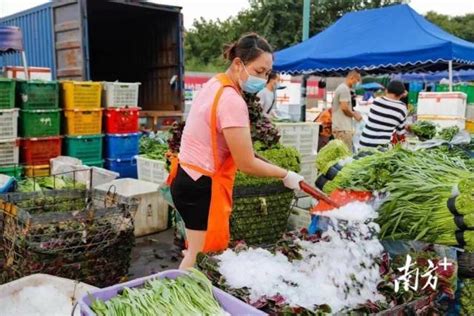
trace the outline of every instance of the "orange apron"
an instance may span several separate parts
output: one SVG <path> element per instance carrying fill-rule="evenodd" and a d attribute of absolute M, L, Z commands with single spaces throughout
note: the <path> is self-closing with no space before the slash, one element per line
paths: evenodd
<path fill-rule="evenodd" d="M 171 162 L 171 168 L 169 176 L 166 183 L 170 185 L 177 175 L 178 165 L 180 165 L 196 171 L 206 176 L 211 177 L 212 181 L 211 201 L 210 206 L 207 231 L 205 239 L 204 252 L 215 252 L 225 250 L 228 246 L 230 239 L 230 216 L 232 209 L 232 197 L 234 181 L 237 168 L 233 160 L 231 155 L 220 165 L 217 144 L 217 111 L 219 100 L 225 87 L 231 87 L 237 90 L 227 75 L 222 73 L 215 76 L 222 85 L 216 94 L 212 105 L 210 125 L 212 149 L 214 164 L 216 171 L 212 173 L 197 166 L 179 162 L 177 157 L 173 158 Z"/>

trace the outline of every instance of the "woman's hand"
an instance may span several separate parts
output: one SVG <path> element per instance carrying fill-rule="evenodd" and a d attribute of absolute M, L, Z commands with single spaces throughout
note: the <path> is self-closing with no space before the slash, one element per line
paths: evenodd
<path fill-rule="evenodd" d="M 304 182 L 304 177 L 292 171 L 288 171 L 288 172 L 285 178 L 283 178 L 283 183 L 285 186 L 286 187 L 293 190 L 299 190 L 301 189 L 300 184 L 303 180 Z"/>

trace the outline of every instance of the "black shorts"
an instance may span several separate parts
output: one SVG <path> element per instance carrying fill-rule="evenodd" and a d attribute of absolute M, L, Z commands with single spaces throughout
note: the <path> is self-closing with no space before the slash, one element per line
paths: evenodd
<path fill-rule="evenodd" d="M 174 204 L 176 208 L 183 220 L 187 229 L 203 231 L 207 230 L 209 212 L 211 200 L 212 184 L 212 178 L 205 176 L 201 176 L 196 182 L 179 166 L 176 178 L 174 180 L 170 188 Z"/>

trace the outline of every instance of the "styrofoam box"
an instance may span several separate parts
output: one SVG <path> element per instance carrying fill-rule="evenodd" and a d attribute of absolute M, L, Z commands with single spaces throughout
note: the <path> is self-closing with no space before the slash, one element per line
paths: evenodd
<path fill-rule="evenodd" d="M 472 120 L 470 121 L 474 120 L 474 104 L 471 104 L 467 106 L 466 117 L 467 120 Z"/>
<path fill-rule="evenodd" d="M 441 128 L 456 126 L 460 129 L 465 129 L 466 125 L 466 121 L 464 118 L 450 119 L 445 118 L 441 119 L 436 119 L 436 116 L 424 115 L 418 115 L 417 118 L 419 120 L 423 120 L 430 121 L 437 125 Z"/>
<path fill-rule="evenodd" d="M 436 116 L 453 117 L 453 119 L 461 118 L 465 118 L 466 112 L 466 103 L 467 95 L 461 92 L 421 92 L 419 95 L 417 109 L 417 115 L 427 115 Z"/>
<path fill-rule="evenodd" d="M 81 297 L 86 295 L 89 293 L 99 290 L 98 288 L 84 283 L 68 279 L 45 274 L 33 274 L 5 284 L 0 286 L 0 305 L 4 302 L 13 300 L 18 301 L 18 304 L 31 304 L 32 297 L 19 296 L 22 289 L 29 288 L 37 288 L 45 286 L 49 286 L 53 287 L 58 291 L 71 298 L 71 310 L 65 315 L 73 315 L 75 316 L 80 315 L 80 309 L 78 308 L 72 313 L 75 302 L 79 301 Z M 51 294 L 48 302 L 43 302 L 46 304 L 54 304 L 55 297 L 51 297 Z M 41 293 L 43 296 L 47 293 Z M 44 299 L 48 299 L 47 295 Z"/>
<path fill-rule="evenodd" d="M 290 214 L 288 221 L 288 229 L 293 230 L 297 230 L 303 228 L 307 228 L 309 225 L 311 221 L 311 215 L 309 211 L 310 210 L 300 208 L 298 207 L 293 207 Z"/>
<path fill-rule="evenodd" d="M 51 69 L 44 67 L 28 67 L 29 80 L 37 80 L 52 81 L 52 76 Z M 4 66 L 2 72 L 3 70 L 3 76 L 7 78 L 14 79 L 25 79 L 25 72 L 23 67 L 11 66 Z"/>
<path fill-rule="evenodd" d="M 150 182 L 155 183 L 160 185 L 165 182 L 168 176 L 168 173 L 166 169 L 166 163 L 163 161 L 155 160 L 143 157 L 144 156 L 136 156 L 137 161 L 138 179 L 141 180 Z"/>
<path fill-rule="evenodd" d="M 119 175 L 119 173 L 97 167 L 90 167 L 82 165 L 82 161 L 73 157 L 63 156 L 58 157 L 50 160 L 51 174 L 54 175 L 59 175 L 73 179 L 78 182 L 85 184 L 87 188 L 93 188 L 116 179 Z"/>
<path fill-rule="evenodd" d="M 302 156 L 301 158 L 301 162 L 300 164 L 301 170 L 299 174 L 303 176 L 304 177 L 306 182 L 312 184 L 315 182 L 317 174 L 317 170 L 315 164 L 315 162 L 316 156 Z"/>
<path fill-rule="evenodd" d="M 135 236 L 142 236 L 166 230 L 168 226 L 168 205 L 159 192 L 159 186 L 158 184 L 130 178 L 121 178 L 95 187 L 95 190 L 105 193 L 110 191 L 120 197 L 129 198 L 134 198 L 138 200 L 138 206 L 136 214 L 134 216 Z"/>
<path fill-rule="evenodd" d="M 317 154 L 318 147 L 319 131 L 319 124 L 314 122 L 303 122 L 299 123 L 275 123 L 276 127 L 280 132 L 281 136 L 280 143 L 285 146 L 291 146 L 297 149 L 302 156 L 313 156 Z"/>

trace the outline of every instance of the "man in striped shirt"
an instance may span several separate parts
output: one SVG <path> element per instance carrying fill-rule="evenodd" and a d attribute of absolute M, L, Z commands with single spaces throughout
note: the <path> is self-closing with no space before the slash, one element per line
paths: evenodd
<path fill-rule="evenodd" d="M 397 136 L 403 136 L 406 132 L 406 121 L 408 110 L 407 105 L 399 100 L 407 94 L 404 84 L 400 81 L 391 81 L 387 88 L 387 92 L 385 96 L 376 98 L 371 106 L 367 122 L 363 129 L 359 142 L 361 147 L 376 147 L 389 145 L 394 132 Z"/>

